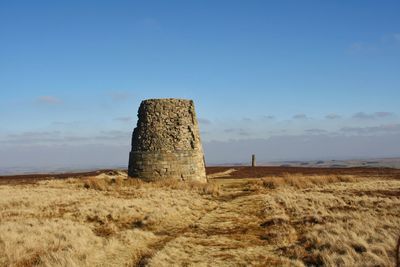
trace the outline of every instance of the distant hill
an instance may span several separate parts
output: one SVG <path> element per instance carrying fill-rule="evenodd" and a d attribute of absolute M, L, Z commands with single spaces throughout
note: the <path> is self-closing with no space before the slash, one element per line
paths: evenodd
<path fill-rule="evenodd" d="M 302 161 L 282 161 L 259 163 L 259 165 L 277 166 L 281 166 L 306 167 L 322 167 L 333 168 L 342 167 L 340 168 L 347 167 L 383 167 L 396 168 L 400 168 L 400 158 L 378 158 L 374 159 L 370 159 L 360 160 L 355 159 L 349 160 L 324 160 Z"/>

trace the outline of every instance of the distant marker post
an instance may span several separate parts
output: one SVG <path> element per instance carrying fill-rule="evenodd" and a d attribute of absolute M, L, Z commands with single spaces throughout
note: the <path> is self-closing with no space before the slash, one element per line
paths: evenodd
<path fill-rule="evenodd" d="M 254 153 L 252 156 L 252 165 L 250 166 L 255 167 L 256 165 L 256 157 Z"/>

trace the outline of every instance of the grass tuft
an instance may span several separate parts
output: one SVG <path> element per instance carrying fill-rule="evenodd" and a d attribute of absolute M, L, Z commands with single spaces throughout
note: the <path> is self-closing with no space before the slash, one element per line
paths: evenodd
<path fill-rule="evenodd" d="M 332 183 L 347 182 L 355 182 L 359 180 L 353 176 L 347 175 L 323 175 L 305 176 L 301 174 L 289 174 L 287 173 L 282 176 L 272 177 L 266 177 L 259 180 L 254 180 L 249 182 L 249 184 L 254 186 L 255 189 L 275 189 L 283 187 L 292 187 L 298 189 L 308 188 L 314 186 L 320 186 Z"/>
<path fill-rule="evenodd" d="M 220 189 L 219 185 L 212 181 L 206 183 L 202 183 L 194 181 L 182 181 L 171 179 L 163 179 L 165 180 L 147 182 L 140 179 L 134 178 L 112 177 L 114 178 L 89 177 L 83 181 L 83 187 L 87 189 L 91 189 L 101 191 L 118 191 L 131 188 L 137 189 L 144 188 L 150 189 L 151 188 L 160 188 L 178 190 L 182 190 L 193 191 L 198 193 L 202 195 L 206 195 L 217 196 L 220 194 Z"/>

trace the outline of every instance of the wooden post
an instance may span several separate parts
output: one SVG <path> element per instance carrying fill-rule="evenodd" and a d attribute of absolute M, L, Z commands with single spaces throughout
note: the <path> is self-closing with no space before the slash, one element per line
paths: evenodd
<path fill-rule="evenodd" d="M 254 153 L 252 156 L 252 167 L 255 167 L 256 165 L 256 157 Z"/>

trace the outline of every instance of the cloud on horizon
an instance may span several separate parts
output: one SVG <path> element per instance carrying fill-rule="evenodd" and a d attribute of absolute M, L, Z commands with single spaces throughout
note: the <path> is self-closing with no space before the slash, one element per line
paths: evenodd
<path fill-rule="evenodd" d="M 238 163 L 247 162 L 252 154 L 256 154 L 259 161 L 302 160 L 362 158 L 375 157 L 400 157 L 400 124 L 371 127 L 349 128 L 344 129 L 342 134 L 333 135 L 322 129 L 307 129 L 304 134 L 292 135 L 286 134 L 276 135 L 269 138 L 249 138 L 249 133 L 240 128 L 224 129 L 228 133 L 238 133 L 243 139 L 233 139 L 222 141 L 211 141 L 203 142 L 207 164 Z M 131 132 L 114 130 L 112 131 L 101 131 L 95 136 L 68 135 L 58 131 L 51 132 L 27 132 L 20 134 L 13 134 L 7 135 L 0 140 L 0 168 L 21 167 L 43 168 L 48 167 L 60 168 L 71 167 L 90 167 L 95 165 L 104 167 L 119 166 L 126 166 L 131 144 Z"/>
<path fill-rule="evenodd" d="M 66 133 L 60 131 L 24 132 L 17 134 L 10 134 L 0 137 L 0 143 L 3 146 L 19 146 L 42 145 L 48 146 L 61 145 L 77 145 L 99 143 L 117 144 L 126 143 L 130 142 L 131 132 L 125 131 L 113 130 L 115 131 L 100 131 L 99 134 L 91 136 Z"/>
<path fill-rule="evenodd" d="M 400 133 L 400 124 L 386 124 L 388 125 L 383 125 L 367 127 L 344 127 L 340 129 L 341 132 L 346 133 L 352 133 L 360 135 L 368 134 L 387 133 Z"/>
<path fill-rule="evenodd" d="M 241 117 L 236 119 L 212 122 L 208 119 L 200 117 L 199 121 L 207 162 L 213 164 L 246 162 L 252 153 L 256 153 L 259 161 L 325 159 L 337 159 L 400 156 L 400 123 L 396 114 L 386 111 L 377 112 L 359 112 L 351 116 L 347 115 L 346 119 L 334 113 L 329 114 L 317 119 L 311 119 L 305 114 L 300 113 L 292 117 L 298 121 L 290 120 L 276 120 L 266 121 L 263 116 L 254 117 L 251 121 L 245 120 Z M 10 167 L 10 164 L 24 166 L 35 166 L 53 165 L 57 167 L 62 167 L 81 164 L 89 166 L 97 163 L 93 158 L 97 158 L 99 164 L 125 164 L 131 145 L 132 127 L 120 128 L 132 121 L 132 117 L 109 117 L 106 122 L 113 126 L 101 126 L 112 130 L 102 130 L 84 121 L 58 122 L 50 123 L 49 131 L 27 131 L 4 134 L 0 134 L 0 167 Z M 105 153 L 90 158 L 91 153 Z M 92 151 L 83 151 L 87 149 Z"/>
<path fill-rule="evenodd" d="M 320 129 L 314 128 L 312 129 L 306 129 L 305 132 L 309 134 L 323 134 L 327 133 L 327 131 L 323 129 Z"/>
<path fill-rule="evenodd" d="M 275 136 L 267 139 L 243 139 L 223 141 L 213 141 L 204 143 L 204 148 L 206 156 L 206 160 L 208 164 L 236 163 L 250 162 L 250 156 L 255 153 L 259 162 L 290 160 L 347 159 L 356 159 L 378 157 L 396 157 L 400 156 L 400 133 L 382 136 L 344 136 L 314 135 L 310 134 L 290 136 L 290 135 Z"/>
<path fill-rule="evenodd" d="M 249 136 L 252 134 L 249 131 L 243 128 L 229 128 L 224 130 L 225 133 L 230 133 L 237 134 L 239 136 Z"/>
<path fill-rule="evenodd" d="M 358 112 L 356 113 L 351 117 L 355 119 L 367 120 L 380 118 L 384 118 L 393 117 L 395 114 L 391 112 L 381 111 L 379 112 L 372 113 Z"/>

